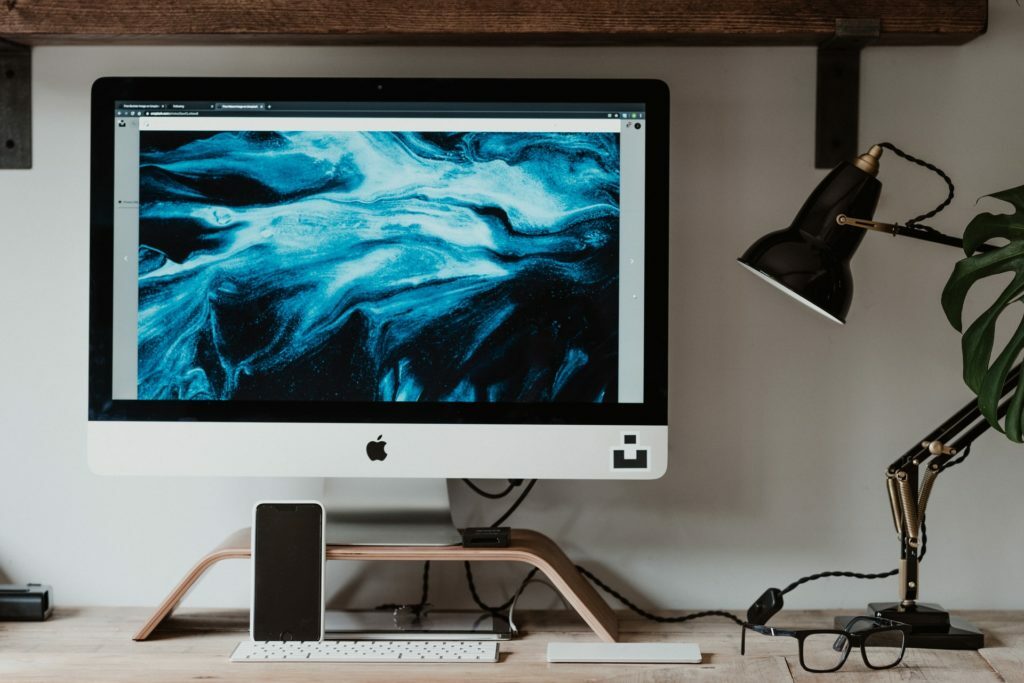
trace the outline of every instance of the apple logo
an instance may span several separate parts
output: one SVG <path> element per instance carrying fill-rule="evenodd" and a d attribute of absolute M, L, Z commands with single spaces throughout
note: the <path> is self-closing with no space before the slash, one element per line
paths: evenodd
<path fill-rule="evenodd" d="M 367 443 L 366 448 L 367 455 L 371 461 L 383 461 L 388 455 L 385 451 L 386 442 L 381 440 L 382 435 L 379 435 L 376 441 L 371 441 Z"/>

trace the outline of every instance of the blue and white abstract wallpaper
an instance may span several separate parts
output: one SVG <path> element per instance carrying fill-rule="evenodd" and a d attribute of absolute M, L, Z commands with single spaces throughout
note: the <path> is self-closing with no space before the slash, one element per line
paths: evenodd
<path fill-rule="evenodd" d="M 618 396 L 619 135 L 612 133 L 150 132 L 141 133 L 138 346 L 138 395 L 139 399 L 487 402 L 615 402 Z"/>

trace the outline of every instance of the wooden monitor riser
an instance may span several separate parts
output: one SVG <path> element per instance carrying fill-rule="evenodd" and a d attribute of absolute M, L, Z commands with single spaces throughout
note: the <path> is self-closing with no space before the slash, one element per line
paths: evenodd
<path fill-rule="evenodd" d="M 464 548 L 460 546 L 361 546 L 327 545 L 326 556 L 328 560 L 441 561 L 508 561 L 523 562 L 538 568 L 578 613 L 601 640 L 614 643 L 618 635 L 618 624 L 615 614 L 587 580 L 579 574 L 572 562 L 552 540 L 540 533 L 524 529 L 514 529 L 511 534 L 510 546 L 502 548 Z M 244 528 L 230 535 L 212 551 L 199 560 L 159 606 L 150 618 L 132 637 L 137 641 L 146 640 L 162 621 L 169 616 L 206 571 L 216 563 L 226 559 L 247 559 L 251 557 L 250 529 Z"/>

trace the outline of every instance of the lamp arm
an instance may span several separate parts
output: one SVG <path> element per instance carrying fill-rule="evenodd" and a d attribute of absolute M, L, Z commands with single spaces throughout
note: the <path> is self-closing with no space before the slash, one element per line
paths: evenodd
<path fill-rule="evenodd" d="M 881 232 L 896 236 L 903 236 L 945 245 L 963 249 L 963 239 L 942 233 L 932 228 L 918 224 L 908 224 L 904 225 L 883 223 L 877 221 L 852 217 L 842 213 L 836 216 L 836 224 Z M 980 252 L 986 252 L 994 250 L 997 246 L 982 244 L 976 250 Z"/>
<path fill-rule="evenodd" d="M 954 247 L 963 250 L 963 239 L 953 236 L 947 235 L 936 230 L 920 230 L 913 226 L 902 225 L 897 227 L 896 235 L 922 240 Z M 977 247 L 977 252 L 989 252 L 999 247 L 987 244 L 982 244 Z"/>
<path fill-rule="evenodd" d="M 943 455 L 940 448 L 952 444 L 954 452 L 947 454 L 951 456 L 967 447 L 979 436 L 989 428 L 987 421 L 977 422 L 982 416 L 975 399 L 965 405 L 917 443 L 889 466 L 888 473 L 893 474 L 908 467 L 922 464 L 933 455 Z M 1022 365 L 1018 364 L 1008 373 L 1001 396 L 1005 396 L 1014 390 L 1020 382 Z M 999 407 L 998 416 L 1003 417 L 1007 407 L 1005 403 Z M 937 441 L 940 446 L 933 446 Z"/>
<path fill-rule="evenodd" d="M 893 463 L 886 472 L 887 490 L 897 535 L 901 542 L 900 575 L 900 608 L 913 608 L 917 601 L 919 582 L 920 545 L 918 536 L 933 486 L 938 475 L 958 453 L 962 453 L 981 435 L 991 428 L 974 400 L 964 406 Z M 1010 371 L 1004 384 L 997 412 L 999 419 L 1005 415 L 1012 400 L 1008 396 L 1014 392 L 1021 379 L 1021 364 Z M 922 482 L 918 482 L 919 468 L 928 462 Z"/>

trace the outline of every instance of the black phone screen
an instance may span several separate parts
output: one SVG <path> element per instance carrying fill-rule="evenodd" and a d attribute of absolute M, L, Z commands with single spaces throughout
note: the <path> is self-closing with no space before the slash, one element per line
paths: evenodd
<path fill-rule="evenodd" d="M 315 641 L 321 638 L 322 609 L 323 533 L 322 509 L 319 505 L 298 503 L 294 504 L 264 503 L 256 507 L 253 556 L 254 570 L 252 632 L 254 641 L 296 640 Z"/>

